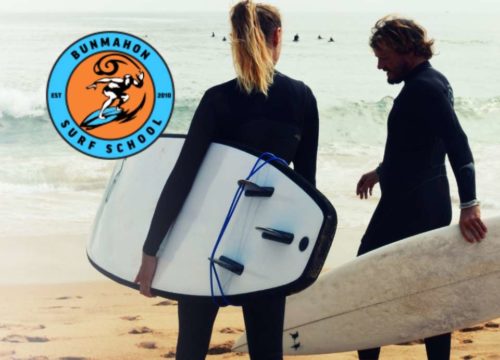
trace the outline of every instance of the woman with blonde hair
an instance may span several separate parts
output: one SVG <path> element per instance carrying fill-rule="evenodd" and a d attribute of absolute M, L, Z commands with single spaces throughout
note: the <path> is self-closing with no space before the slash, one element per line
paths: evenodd
<path fill-rule="evenodd" d="M 315 98 L 311 91 L 304 83 L 290 78 L 276 71 L 274 67 L 280 56 L 282 39 L 281 16 L 275 7 L 263 4 L 255 4 L 251 1 L 241 1 L 232 7 L 230 15 L 232 28 L 231 39 L 232 52 L 237 78 L 208 89 L 203 96 L 194 116 L 182 150 L 175 166 L 160 196 L 143 249 L 142 265 L 136 278 L 142 295 L 151 296 L 151 284 L 155 273 L 157 261 L 156 254 L 163 239 L 181 209 L 211 142 L 220 141 L 236 143 L 260 152 L 270 152 L 293 164 L 294 170 L 314 185 L 315 179 L 318 138 L 318 112 Z M 250 355 L 251 359 L 266 360 L 282 359 L 282 338 L 285 302 L 285 293 L 270 295 L 254 295 L 251 300 L 242 304 Z M 193 360 L 204 359 L 208 350 L 213 324 L 219 307 L 210 299 L 186 297 L 178 302 L 179 331 L 176 360 Z"/>

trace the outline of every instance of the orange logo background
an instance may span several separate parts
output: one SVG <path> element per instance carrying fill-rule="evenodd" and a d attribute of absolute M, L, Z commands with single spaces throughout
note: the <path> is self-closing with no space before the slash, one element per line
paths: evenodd
<path fill-rule="evenodd" d="M 83 122 L 88 115 L 97 110 L 101 109 L 108 97 L 102 93 L 108 83 L 97 83 L 97 89 L 87 89 L 88 86 L 97 80 L 104 78 L 123 78 L 126 74 L 130 74 L 133 80 L 137 80 L 140 72 L 144 73 L 142 88 L 138 88 L 133 85 L 123 93 L 129 95 L 129 99 L 120 106 L 122 111 L 131 112 L 138 108 L 144 99 L 144 104 L 141 110 L 136 113 L 134 118 L 126 122 L 113 121 L 109 123 L 90 130 L 83 130 L 96 137 L 109 140 L 119 139 L 131 135 L 141 128 L 149 118 L 154 107 L 155 95 L 155 89 L 150 75 L 146 69 L 137 59 L 133 59 L 140 68 L 128 61 L 119 52 L 102 52 L 93 55 L 81 62 L 75 69 L 68 82 L 67 91 L 67 106 L 74 121 L 79 125 Z M 113 55 L 108 58 L 125 62 L 119 64 L 117 72 L 111 75 L 99 75 L 94 72 L 94 65 L 105 55 Z M 119 98 L 110 103 L 110 107 L 118 106 Z"/>

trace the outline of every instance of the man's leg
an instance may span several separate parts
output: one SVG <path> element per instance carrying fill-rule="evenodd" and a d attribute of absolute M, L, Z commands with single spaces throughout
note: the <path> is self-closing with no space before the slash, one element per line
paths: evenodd
<path fill-rule="evenodd" d="M 378 360 L 379 358 L 380 350 L 382 349 L 378 348 L 372 348 L 374 349 L 358 350 L 358 354 L 359 360 Z"/>
<path fill-rule="evenodd" d="M 444 334 L 424 339 L 425 343 L 428 360 L 450 360 L 451 342 L 451 333 Z"/>
<path fill-rule="evenodd" d="M 387 235 L 387 231 L 392 227 L 388 226 L 389 221 L 387 219 L 390 209 L 385 202 L 381 200 L 378 205 L 372 217 L 365 233 L 361 241 L 357 256 L 360 256 L 384 245 L 392 239 Z M 358 354 L 359 360 L 378 360 L 381 349 L 380 347 L 376 348 L 362 350 L 358 350 Z"/>
<path fill-rule="evenodd" d="M 110 91 L 104 91 L 103 94 L 107 96 L 108 96 L 108 100 L 106 100 L 101 109 L 99 116 L 100 119 L 104 119 L 105 118 L 103 114 L 104 112 L 111 104 L 117 97 L 117 95 Z"/>
<path fill-rule="evenodd" d="M 124 103 L 128 101 L 129 97 L 129 95 L 125 94 L 124 94 L 120 96 L 120 99 L 118 104 L 117 107 L 118 108 L 121 110 L 120 106 L 124 104 Z"/>

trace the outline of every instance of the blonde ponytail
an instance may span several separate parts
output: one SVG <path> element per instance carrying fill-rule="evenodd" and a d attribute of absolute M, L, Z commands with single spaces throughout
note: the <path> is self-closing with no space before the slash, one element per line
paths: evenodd
<path fill-rule="evenodd" d="M 240 2 L 234 6 L 231 11 L 232 37 L 232 45 L 233 60 L 237 76 L 238 85 L 249 95 L 253 90 L 267 95 L 268 90 L 273 81 L 274 68 L 274 64 L 271 50 L 270 50 L 273 32 L 276 28 L 281 27 L 281 21 L 279 12 L 274 6 L 259 4 L 255 4 L 250 0 Z"/>

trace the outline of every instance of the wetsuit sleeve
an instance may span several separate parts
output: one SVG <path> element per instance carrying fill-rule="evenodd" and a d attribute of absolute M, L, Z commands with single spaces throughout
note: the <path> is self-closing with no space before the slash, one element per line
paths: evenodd
<path fill-rule="evenodd" d="M 148 234 L 143 247 L 143 252 L 148 255 L 155 256 L 166 234 L 182 208 L 184 202 L 187 197 L 194 182 L 196 175 L 214 135 L 216 126 L 215 122 L 214 109 L 209 99 L 209 97 L 206 92 L 195 113 L 189 130 L 178 159 L 162 191 L 153 216 Z"/>
<path fill-rule="evenodd" d="M 301 139 L 293 162 L 294 166 L 294 170 L 314 185 L 316 185 L 316 178 L 317 154 L 318 144 L 319 122 L 319 118 L 317 104 L 315 97 L 309 88 L 307 88 L 308 94 L 305 104 L 304 120 Z"/>
<path fill-rule="evenodd" d="M 449 160 L 456 178 L 461 203 L 466 203 L 476 199 L 474 159 L 469 145 L 467 137 L 462 128 L 453 107 L 453 97 L 451 88 L 448 84 L 448 92 L 429 91 L 431 98 L 430 102 L 427 106 L 432 109 L 431 124 L 437 135 L 443 140 Z"/>

